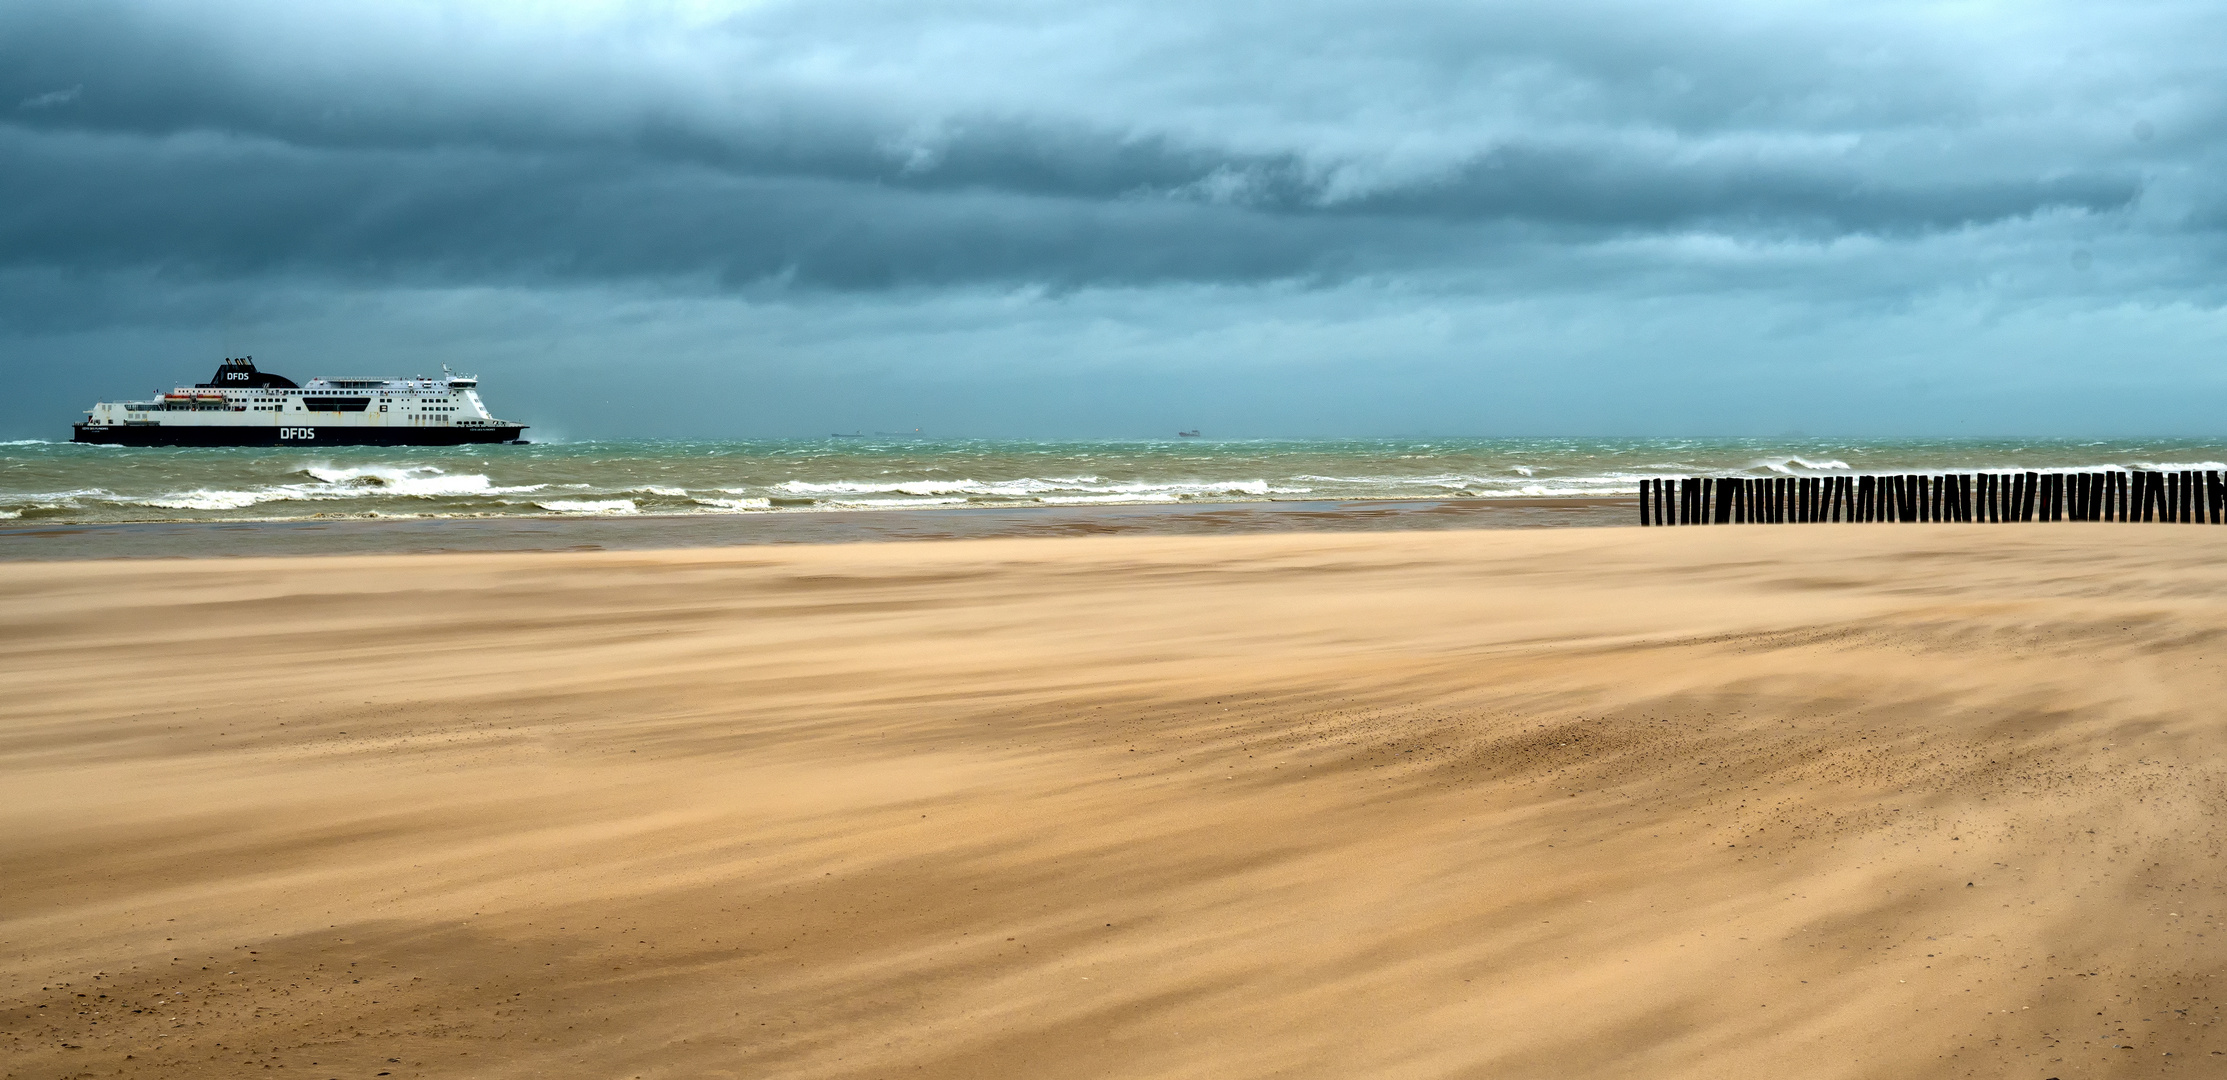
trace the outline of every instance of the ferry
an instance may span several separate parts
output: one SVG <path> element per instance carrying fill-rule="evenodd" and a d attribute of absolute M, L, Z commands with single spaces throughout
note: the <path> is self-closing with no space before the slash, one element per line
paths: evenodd
<path fill-rule="evenodd" d="M 132 446 L 438 446 L 521 442 L 526 425 L 495 418 L 480 400 L 477 377 L 444 373 L 441 377 L 319 377 L 299 385 L 284 376 L 258 371 L 251 357 L 224 358 L 211 381 L 178 388 L 149 400 L 96 403 L 74 427 L 74 442 Z"/>

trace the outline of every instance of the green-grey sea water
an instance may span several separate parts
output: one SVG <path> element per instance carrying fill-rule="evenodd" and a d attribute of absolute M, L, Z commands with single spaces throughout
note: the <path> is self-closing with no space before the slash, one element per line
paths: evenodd
<path fill-rule="evenodd" d="M 1471 439 L 1055 441 L 851 439 L 810 441 L 622 441 L 431 449 L 145 449 L 34 442 L 0 443 L 0 522 L 18 527 L 35 523 L 515 515 L 754 514 L 890 508 L 1452 498 L 1605 497 L 1634 494 L 1643 478 L 1662 476 L 2192 467 L 2226 469 L 2227 441 L 1674 439 Z"/>

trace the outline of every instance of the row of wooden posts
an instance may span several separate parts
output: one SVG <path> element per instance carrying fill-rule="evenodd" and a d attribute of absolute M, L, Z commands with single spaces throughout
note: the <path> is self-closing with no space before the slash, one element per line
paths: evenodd
<path fill-rule="evenodd" d="M 2017 472 L 1796 477 L 1661 478 L 1641 481 L 1641 525 L 1791 523 L 2112 521 L 2227 524 L 2227 487 L 2218 471 L 2175 471 L 2113 470 L 2083 473 Z"/>

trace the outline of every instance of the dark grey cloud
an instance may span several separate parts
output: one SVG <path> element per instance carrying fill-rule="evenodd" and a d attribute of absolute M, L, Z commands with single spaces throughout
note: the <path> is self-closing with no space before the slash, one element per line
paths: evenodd
<path fill-rule="evenodd" d="M 2030 130 L 2037 109 L 1991 116 L 1988 78 L 1920 47 L 1872 57 L 1915 18 L 1849 27 L 1824 18 L 1710 34 L 1706 20 L 1617 5 L 1562 9 L 1434 4 L 1074 8 L 1068 16 L 1024 5 L 774 4 L 691 25 L 640 15 L 537 21 L 490 7 L 207 5 L 28 0 L 0 15 L 0 95 L 45 103 L 1 121 L 0 259 L 20 265 L 157 265 L 219 273 L 297 272 L 460 279 L 661 275 L 858 288 L 971 281 L 1056 284 L 1313 279 L 1440 268 L 1504 244 L 1551 234 L 1573 245 L 1650 232 L 1825 240 L 1849 234 L 1915 235 L 2065 212 L 2106 215 L 2134 207 L 2146 189 L 2143 169 L 2090 139 Z"/>
<path fill-rule="evenodd" d="M 2078 398 L 2129 376 L 2080 370 L 2141 358 L 2187 382 L 2227 292 L 2227 86 L 2216 78 L 2227 9 L 2178 1 L 2094 7 L 1580 2 L 1128 0 L 1050 5 L 1020 0 L 333 1 L 16 0 L 0 7 L 0 353 L 63 356 L 88 373 L 167 349 L 268 351 L 347 339 L 513 372 L 645 348 L 670 368 L 840 398 L 869 378 L 899 380 L 897 399 L 982 402 L 978 416 L 1023 415 L 1067 373 L 1089 372 L 1090 399 L 1141 417 L 1182 388 L 1330 417 L 1365 399 L 1382 427 L 1401 402 L 1433 397 L 1441 431 L 1462 413 L 1641 429 L 1662 394 L 1745 418 L 1772 385 L 1825 401 L 1832 379 L 1870 380 L 1887 401 L 1946 371 Z M 1544 396 L 1563 377 L 1604 397 L 1580 408 Z"/>

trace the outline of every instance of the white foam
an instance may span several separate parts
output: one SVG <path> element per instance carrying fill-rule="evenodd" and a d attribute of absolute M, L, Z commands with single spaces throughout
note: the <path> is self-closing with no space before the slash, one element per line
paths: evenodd
<path fill-rule="evenodd" d="M 2173 472 L 2178 471 L 2218 471 L 2227 470 L 2227 464 L 2214 461 L 2183 463 L 2139 463 L 2131 467 L 2147 471 Z M 2097 471 L 2118 467 L 2114 466 L 2096 466 L 2092 467 L 2033 471 Z"/>
<path fill-rule="evenodd" d="M 37 503 L 39 508 L 51 508 L 56 505 L 74 505 L 78 499 L 111 499 L 118 498 L 112 492 L 101 488 L 85 488 L 66 491 L 14 493 L 0 497 L 11 503 Z"/>
<path fill-rule="evenodd" d="M 697 504 L 720 509 L 735 510 L 765 510 L 771 508 L 770 498 L 719 498 L 698 496 L 691 499 Z"/>
<path fill-rule="evenodd" d="M 253 492 L 199 489 L 158 498 L 138 500 L 143 505 L 169 509 L 218 510 L 242 509 L 267 500 L 265 496 Z"/>
<path fill-rule="evenodd" d="M 1180 496 L 1164 493 L 1124 494 L 1057 496 L 1043 496 L 1039 499 L 1042 503 L 1056 505 L 1107 504 L 1152 504 L 1181 502 Z"/>
<path fill-rule="evenodd" d="M 842 495 L 897 494 L 917 496 L 978 495 L 1014 497 L 1027 497 L 1041 492 L 1070 488 L 1072 484 L 1027 478 L 1012 481 L 980 482 L 970 479 L 944 480 L 918 480 L 875 482 L 841 481 L 818 483 L 791 480 L 774 486 L 781 491 L 805 495 Z"/>
<path fill-rule="evenodd" d="M 1814 462 L 1800 457 L 1791 455 L 1785 458 L 1773 459 L 1761 459 L 1753 463 L 1750 467 L 1760 467 L 1770 471 L 1785 475 L 1800 475 L 1803 471 L 1812 472 L 1840 470 L 1844 471 L 1851 470 L 1851 466 L 1844 462 L 1832 459 Z"/>
<path fill-rule="evenodd" d="M 627 490 L 632 493 L 646 494 L 677 498 L 683 498 L 688 497 L 688 493 L 685 489 L 662 486 L 639 486 Z"/>
<path fill-rule="evenodd" d="M 966 504 L 969 500 L 961 497 L 939 498 L 873 499 L 829 500 L 832 505 L 855 508 L 917 507 L 922 506 Z"/>
<path fill-rule="evenodd" d="M 350 498 L 380 495 L 407 497 L 439 497 L 523 493 L 540 490 L 543 485 L 497 486 L 484 473 L 448 474 L 433 466 L 372 466 L 338 469 L 311 466 L 300 471 L 324 483 L 323 489 L 312 485 L 289 485 L 295 498 Z"/>
<path fill-rule="evenodd" d="M 539 508 L 562 513 L 609 514 L 630 514 L 638 512 L 635 501 L 628 499 L 590 500 L 571 500 L 553 499 L 535 503 Z"/>
<path fill-rule="evenodd" d="M 1508 489 L 1500 489 L 1474 492 L 1476 496 L 1488 498 L 1543 498 L 1600 496 L 1605 493 L 1600 487 L 1577 487 L 1537 484 Z M 1629 489 L 1636 494 L 1636 486 Z"/>

